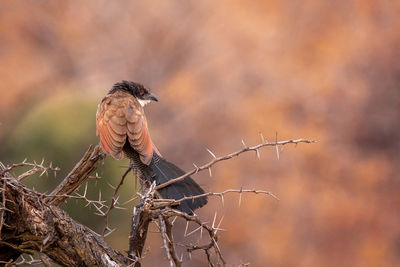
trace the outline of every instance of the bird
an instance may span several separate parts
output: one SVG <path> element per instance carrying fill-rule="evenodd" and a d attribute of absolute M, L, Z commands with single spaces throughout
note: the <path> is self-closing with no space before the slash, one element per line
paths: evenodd
<path fill-rule="evenodd" d="M 151 183 L 155 181 L 157 185 L 161 184 L 185 174 L 185 172 L 177 166 L 165 159 L 154 144 L 149 133 L 146 117 L 144 111 L 144 106 L 153 101 L 157 102 L 158 98 L 147 88 L 139 83 L 124 80 L 114 84 L 107 94 L 100 102 L 96 114 L 96 133 L 100 138 L 100 145 L 103 152 L 110 155 L 117 160 L 127 157 L 130 161 L 130 167 L 133 171 L 135 175 L 143 181 Z M 192 215 L 195 210 L 207 204 L 207 196 L 189 199 L 193 196 L 205 194 L 205 191 L 190 177 L 186 177 L 183 181 L 176 182 L 158 190 L 159 195 L 165 199 L 173 199 L 178 200 L 184 197 L 190 197 L 182 202 L 177 206 L 173 206 L 173 208 Z"/>

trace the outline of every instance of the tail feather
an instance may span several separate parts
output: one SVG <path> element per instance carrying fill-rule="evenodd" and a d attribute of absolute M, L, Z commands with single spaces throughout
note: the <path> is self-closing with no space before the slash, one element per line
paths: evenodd
<path fill-rule="evenodd" d="M 131 160 L 131 164 L 133 164 L 133 168 L 137 170 L 141 179 L 145 179 L 151 182 L 156 181 L 157 185 L 161 184 L 185 174 L 185 172 L 175 165 L 161 157 L 155 150 L 150 164 L 151 165 L 146 165 L 140 161 L 140 156 L 127 142 L 124 147 L 124 152 Z M 197 196 L 205 193 L 203 189 L 190 177 L 187 177 L 183 180 L 172 184 L 159 190 L 159 192 L 164 199 L 173 199 L 178 200 L 184 197 Z M 198 198 L 183 201 L 177 206 L 175 208 L 189 214 L 193 214 L 193 211 L 207 204 L 207 197 L 202 197 Z"/>
<path fill-rule="evenodd" d="M 184 197 L 200 195 L 205 193 L 204 190 L 190 177 L 188 177 L 183 180 L 172 184 L 166 187 L 159 190 L 159 192 L 163 198 L 169 199 L 173 199 L 177 200 Z M 153 172 L 153 177 L 157 184 L 161 184 L 185 174 L 185 172 L 175 165 L 154 153 L 154 155 L 150 165 L 149 166 Z M 203 206 L 207 203 L 207 197 L 201 197 L 199 198 L 182 201 L 180 205 L 176 207 L 183 212 L 190 214 L 192 214 L 194 210 Z"/>

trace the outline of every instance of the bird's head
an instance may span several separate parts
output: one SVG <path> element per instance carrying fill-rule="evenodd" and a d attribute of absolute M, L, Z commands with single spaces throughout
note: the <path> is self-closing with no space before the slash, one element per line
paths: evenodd
<path fill-rule="evenodd" d="M 124 80 L 122 81 L 114 84 L 113 88 L 109 91 L 110 94 L 119 91 L 123 91 L 128 93 L 134 96 L 142 106 L 144 106 L 152 101 L 158 101 L 157 97 L 148 89 L 141 84 L 130 81 L 126 81 Z"/>

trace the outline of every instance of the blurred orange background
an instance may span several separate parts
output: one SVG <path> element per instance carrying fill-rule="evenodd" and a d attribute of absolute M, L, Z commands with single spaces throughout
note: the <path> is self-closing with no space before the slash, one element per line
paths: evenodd
<path fill-rule="evenodd" d="M 225 197 L 224 207 L 218 198 L 211 198 L 209 204 L 197 213 L 206 221 L 212 222 L 216 210 L 218 222 L 223 215 L 220 247 L 230 267 L 248 263 L 252 266 L 400 266 L 399 166 L 400 138 L 400 5 L 397 1 L 348 0 L 330 1 L 105 1 L 43 1 L 0 1 L 0 161 L 9 164 L 26 159 L 40 161 L 43 157 L 63 169 L 56 177 L 33 177 L 26 179 L 26 184 L 42 192 L 52 190 L 76 163 L 89 145 L 99 143 L 95 133 L 95 115 L 97 104 L 115 82 L 125 79 L 143 83 L 159 97 L 160 101 L 145 107 L 152 139 L 166 158 L 187 170 L 212 160 L 205 147 L 220 155 L 240 149 L 242 138 L 249 145 L 259 143 L 259 131 L 269 140 L 279 139 L 306 138 L 319 140 L 316 144 L 283 147 L 278 161 L 274 148 L 263 148 L 259 161 L 252 152 L 215 166 L 212 178 L 205 172 L 193 177 L 208 191 L 222 191 L 228 188 L 271 190 L 280 200 L 258 195 L 243 195 L 240 208 L 236 194 Z M 103 198 L 110 200 L 113 190 L 108 186 L 117 184 L 128 162 L 109 159 L 97 170 L 102 179 L 89 181 L 91 197 L 96 198 L 101 190 Z M 105 239 L 121 252 L 127 249 L 131 210 L 135 203 L 125 204 L 127 210 L 113 210 L 111 225 L 116 231 Z M 104 228 L 104 220 L 86 209 L 83 202 L 70 201 L 63 207 L 77 220 L 99 232 Z M 166 266 L 167 262 L 157 233 L 149 233 L 144 266 Z M 121 189 L 121 203 L 135 195 L 135 183 L 132 177 Z M 184 253 L 185 266 L 204 266 L 206 257 L 200 252 L 194 252 L 192 262 Z M 180 222 L 175 234 L 178 240 L 183 241 L 184 224 Z"/>

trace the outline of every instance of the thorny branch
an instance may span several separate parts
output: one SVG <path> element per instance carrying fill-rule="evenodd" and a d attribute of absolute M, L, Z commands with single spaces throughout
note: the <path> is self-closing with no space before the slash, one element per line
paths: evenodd
<path fill-rule="evenodd" d="M 0 210 L 0 240 L 1 238 L 1 234 L 4 223 L 4 215 L 7 209 L 6 206 L 6 183 L 4 182 L 1 190 L 2 198 Z"/>
<path fill-rule="evenodd" d="M 259 149 L 266 146 L 276 146 L 274 147 L 283 146 L 289 144 L 312 143 L 317 142 L 313 140 L 301 139 L 282 141 L 269 142 L 265 140 L 263 136 L 261 135 L 262 142 L 260 144 L 253 146 L 247 146 L 242 139 L 244 147 L 239 150 L 221 157 L 217 157 L 214 153 L 207 149 L 208 152 L 213 156 L 213 160 L 204 165 L 200 167 L 195 166 L 193 170 L 188 172 L 181 176 L 159 185 L 155 188 L 158 190 L 167 186 L 174 183 L 181 181 L 187 177 L 204 170 L 209 170 L 211 175 L 211 167 L 215 164 L 221 161 L 227 160 L 246 152 L 251 151 L 255 151 L 258 158 L 260 157 Z"/>
<path fill-rule="evenodd" d="M 130 166 L 125 172 L 122 177 L 119 183 L 115 189 L 112 198 L 111 203 L 106 212 L 105 213 L 101 212 L 101 215 L 104 216 L 105 220 L 105 226 L 103 232 L 103 238 L 106 234 L 106 231 L 109 231 L 110 234 L 113 230 L 109 228 L 109 216 L 111 211 L 115 206 L 118 200 L 117 194 L 119 189 L 123 183 L 127 175 L 131 170 Z"/>
<path fill-rule="evenodd" d="M 135 261 L 135 267 L 140 267 L 140 260 L 143 256 L 143 250 L 145 242 L 147 235 L 149 224 L 151 220 L 150 215 L 150 208 L 152 204 L 154 197 L 154 193 L 155 183 L 149 186 L 146 182 L 142 182 L 142 194 L 139 194 L 141 199 L 139 204 L 133 209 L 133 213 L 131 221 L 131 231 L 129 237 L 129 244 L 128 257 Z"/>
<path fill-rule="evenodd" d="M 216 196 L 220 197 L 222 203 L 224 204 L 224 195 L 230 193 L 238 193 L 240 194 L 239 201 L 239 205 L 240 207 L 241 194 L 243 193 L 247 193 L 262 194 L 271 196 L 277 200 L 279 200 L 280 199 L 271 192 L 263 190 L 247 189 L 228 189 L 222 192 L 208 192 L 200 195 L 184 197 L 178 200 L 170 199 L 154 199 L 154 203 L 153 206 L 157 206 L 159 208 L 177 205 L 183 201 L 187 200 L 191 200 L 207 196 Z"/>
<path fill-rule="evenodd" d="M 14 169 L 18 167 L 30 167 L 32 168 L 23 173 L 16 178 L 20 181 L 27 177 L 39 172 L 41 172 L 40 177 L 44 174 L 48 175 L 49 170 L 54 172 L 54 176 L 56 176 L 56 172 L 60 170 L 58 167 L 53 167 L 51 161 L 48 167 L 44 166 L 44 159 L 41 160 L 43 161 L 39 164 L 35 162 L 34 163 L 30 163 L 26 162 L 26 158 L 23 162 L 17 164 L 13 164 L 10 166 L 5 167 L 1 172 L 0 170 L 0 176 L 4 176 L 5 173 L 8 173 Z"/>
<path fill-rule="evenodd" d="M 160 214 L 158 217 L 160 230 L 162 236 L 164 247 L 166 251 L 167 257 L 171 267 L 177 266 L 177 267 L 181 266 L 181 263 L 178 258 L 175 250 L 172 236 L 171 227 L 172 227 L 167 218 Z"/>
<path fill-rule="evenodd" d="M 129 246 L 128 257 L 123 256 L 108 246 L 100 236 L 84 226 L 79 226 L 63 212 L 57 208 L 68 199 L 82 199 L 95 208 L 97 214 L 105 217 L 106 223 L 105 229 L 110 230 L 108 226 L 108 216 L 118 202 L 118 191 L 130 169 L 124 175 L 115 189 L 110 206 L 106 205 L 99 194 L 99 200 L 90 200 L 86 197 L 87 183 L 83 195 L 75 192 L 97 167 L 98 163 L 103 160 L 105 156 L 97 145 L 94 149 L 90 147 L 83 157 L 58 187 L 49 194 L 40 193 L 26 188 L 10 175 L 11 170 L 20 166 L 31 166 L 31 172 L 19 177 L 19 180 L 41 171 L 41 175 L 50 171 L 57 171 L 59 168 L 46 167 L 41 164 L 34 163 L 30 165 L 25 162 L 9 166 L 0 169 L 1 194 L 0 221 L 0 247 L 5 245 L 19 253 L 24 252 L 41 251 L 60 264 L 65 265 L 74 252 L 70 247 L 82 252 L 74 259 L 76 263 L 80 262 L 91 265 L 90 260 L 95 260 L 97 265 L 106 266 L 141 266 L 142 253 L 149 223 L 154 222 L 159 228 L 170 266 L 180 266 L 183 258 L 178 259 L 175 246 L 181 244 L 174 241 L 172 230 L 177 217 L 187 221 L 185 238 L 199 231 L 201 240 L 203 232 L 208 233 L 208 242 L 204 244 L 183 244 L 189 256 L 193 251 L 200 250 L 204 251 L 209 266 L 225 266 L 226 262 L 223 257 L 219 246 L 217 232 L 224 229 L 220 228 L 223 216 L 217 224 L 215 215 L 211 225 L 204 222 L 196 215 L 189 215 L 174 209 L 173 206 L 178 204 L 182 201 L 207 196 L 218 196 L 224 204 L 224 195 L 230 193 L 239 193 L 239 206 L 240 204 L 242 193 L 264 194 L 278 199 L 273 193 L 264 190 L 236 189 L 228 189 L 222 192 L 210 192 L 177 200 L 160 199 L 157 190 L 204 170 L 209 170 L 211 175 L 211 167 L 218 162 L 230 159 L 248 151 L 255 151 L 256 155 L 260 156 L 259 149 L 265 146 L 275 146 L 279 157 L 279 147 L 287 144 L 312 143 L 316 141 L 303 139 L 269 142 L 268 143 L 261 134 L 261 143 L 254 146 L 248 146 L 242 141 L 244 147 L 238 151 L 219 157 L 207 149 L 213 158 L 210 162 L 194 169 L 179 177 L 157 186 L 155 184 L 149 185 L 142 184 L 142 194 L 138 193 L 141 202 L 134 208 L 129 239 Z M 41 224 L 48 225 L 44 228 L 36 224 L 38 219 L 28 218 L 27 226 L 31 236 L 27 238 L 14 240 L 8 236 L 9 230 L 14 228 L 5 222 L 18 215 L 15 208 L 22 205 L 24 207 L 29 206 L 29 210 L 35 210 L 35 214 L 42 214 Z M 80 235 L 85 239 L 83 243 L 78 242 L 74 244 L 67 243 L 62 245 L 63 235 Z M 194 231 L 187 233 L 188 223 L 193 223 L 198 226 Z M 7 258 L 0 258 L 5 263 L 9 263 L 16 259 L 15 255 Z M 2 230 L 5 226 L 7 230 L 7 235 L 3 235 Z M 37 261 L 32 258 L 31 265 Z M 23 257 L 22 263 L 28 263 Z M 14 261 L 14 266 L 20 263 Z M 6 212 L 10 216 L 3 216 Z M 36 216 L 30 212 L 30 216 Z M 85 246 L 91 244 L 91 248 Z M 13 194 L 9 195 L 12 190 Z M 53 249 L 58 246 L 57 250 Z"/>
<path fill-rule="evenodd" d="M 219 227 L 222 221 L 222 219 L 216 227 L 215 222 L 216 214 L 214 217 L 213 224 L 210 226 L 201 220 L 198 216 L 194 215 L 190 215 L 173 209 L 167 208 L 163 210 L 162 215 L 166 218 L 174 217 L 178 217 L 182 218 L 187 221 L 187 226 L 189 222 L 193 222 L 199 226 L 199 227 L 187 235 L 185 230 L 185 236 L 190 235 L 200 230 L 200 234 L 201 236 L 204 229 L 208 234 L 211 242 L 207 245 L 201 246 L 190 246 L 189 244 L 187 251 L 189 252 L 189 256 L 192 251 L 199 249 L 203 249 L 208 257 L 208 263 L 213 266 L 210 256 L 210 249 L 213 248 L 217 258 L 217 263 L 216 261 L 217 266 L 225 266 L 226 262 L 223 257 L 221 251 L 217 242 L 218 238 L 217 233 L 220 229 Z M 171 237 L 170 241 L 173 245 L 174 242 Z"/>
<path fill-rule="evenodd" d="M 33 266 L 37 265 L 41 265 L 43 264 L 42 260 L 35 259 L 30 255 L 28 255 L 30 259 L 28 260 L 23 257 L 25 256 L 21 256 L 19 261 L 15 262 L 12 262 L 0 261 L 0 264 L 3 264 L 7 266 L 7 264 L 10 265 L 12 265 L 11 264 L 16 266 L 25 265 L 29 265 Z"/>
<path fill-rule="evenodd" d="M 94 266 L 128 266 L 132 261 L 113 249 L 95 232 L 71 219 L 67 214 L 56 206 L 61 204 L 68 198 L 86 199 L 86 189 L 83 195 L 71 195 L 89 176 L 91 172 L 97 168 L 97 163 L 101 161 L 104 157 L 98 146 L 94 148 L 90 147 L 81 160 L 59 186 L 49 196 L 27 188 L 10 174 L 10 169 L 18 166 L 6 168 L 0 164 L 0 182 L 2 191 L 1 198 L 2 208 L 1 212 L 3 224 L 3 228 L 0 234 L 1 238 L 0 247 L 0 261 L 4 264 L 16 264 L 15 261 L 22 252 L 30 254 L 34 251 L 39 251 L 44 253 L 56 262 L 64 266 Z"/>
<path fill-rule="evenodd" d="M 9 203 L 7 207 L 11 212 L 7 212 L 7 217 L 6 221 L 8 225 L 4 227 L 1 234 L 2 240 L 2 253 L 7 248 L 11 248 L 19 252 L 31 254 L 35 251 L 44 253 L 57 263 L 64 266 L 112 266 L 125 266 L 129 265 L 131 261 L 120 253 L 111 248 L 99 235 L 88 228 L 76 222 L 58 207 L 44 203 L 41 197 L 15 179 L 10 178 L 6 180 L 3 177 L 2 182 L 7 182 L 7 191 L 6 196 Z M 1 259 L 8 262 L 8 259 Z"/>
<path fill-rule="evenodd" d="M 198 198 L 206 196 L 219 196 L 224 204 L 224 195 L 228 193 L 239 193 L 239 205 L 240 207 L 242 193 L 246 193 L 263 194 L 271 196 L 279 200 L 273 193 L 263 190 L 233 189 L 229 189 L 219 193 L 210 192 L 195 196 L 190 196 L 177 200 L 153 199 L 150 215 L 151 213 L 155 220 L 158 216 L 160 230 L 166 251 L 170 266 L 179 266 L 180 262 L 176 256 L 174 246 L 174 242 L 173 237 L 166 234 L 166 223 L 170 217 L 180 217 L 187 221 L 187 227 L 189 222 L 197 223 L 199 227 L 187 235 L 185 230 L 185 237 L 199 231 L 201 236 L 203 229 L 207 231 L 210 239 L 210 243 L 205 245 L 186 245 L 189 255 L 195 250 L 203 249 L 207 257 L 208 264 L 211 266 L 225 266 L 226 262 L 223 257 L 217 242 L 218 238 L 217 233 L 223 218 L 222 218 L 217 226 L 215 225 L 216 213 L 211 227 L 201 221 L 199 217 L 187 214 L 170 208 L 172 206 L 176 205 L 185 200 Z M 211 176 L 211 167 L 215 164 L 222 161 L 227 160 L 246 152 L 251 151 L 255 151 L 258 158 L 260 158 L 259 149 L 266 146 L 272 146 L 276 147 L 288 144 L 311 143 L 316 142 L 312 140 L 300 139 L 283 141 L 267 142 L 260 133 L 262 143 L 254 146 L 247 146 L 242 139 L 243 148 L 239 150 L 221 157 L 217 157 L 213 152 L 208 149 L 206 150 L 213 156 L 213 160 L 200 167 L 194 166 L 196 168 L 179 177 L 162 184 L 155 187 L 156 191 L 173 183 L 181 181 L 187 177 L 204 170 L 209 170 Z M 213 249 L 216 256 L 216 263 L 212 262 L 210 250 Z M 157 216 L 153 214 L 158 214 Z"/>
<path fill-rule="evenodd" d="M 100 147 L 98 145 L 94 148 L 90 146 L 80 161 L 76 165 L 73 169 L 57 187 L 53 191 L 47 199 L 46 202 L 53 205 L 59 206 L 64 203 L 67 198 L 66 196 L 71 194 L 77 190 L 81 185 L 90 175 L 97 167 L 98 163 L 102 161 L 106 157 L 101 151 Z"/>

